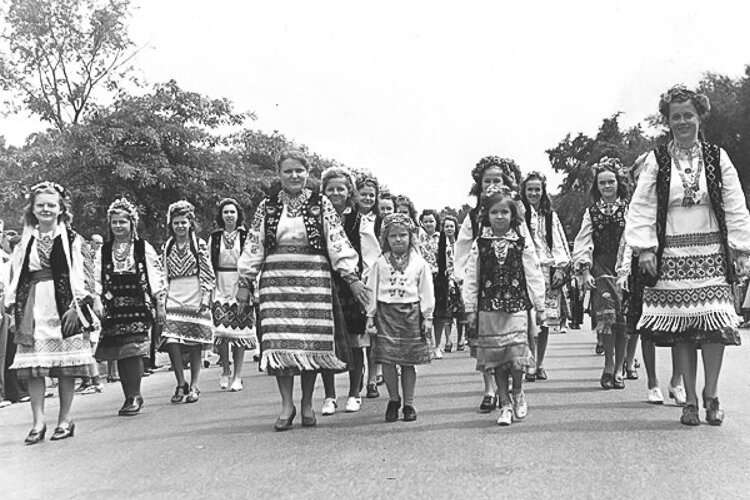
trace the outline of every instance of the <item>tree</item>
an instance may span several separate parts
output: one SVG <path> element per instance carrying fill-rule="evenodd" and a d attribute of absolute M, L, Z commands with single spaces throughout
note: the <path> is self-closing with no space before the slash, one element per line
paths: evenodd
<path fill-rule="evenodd" d="M 78 124 L 94 102 L 94 91 L 102 87 L 108 91 L 115 91 L 131 69 L 129 63 L 135 53 L 125 22 L 128 15 L 129 0 L 11 0 L 5 19 L 7 28 L 1 37 L 9 48 L 9 53 L 0 54 L 0 88 L 10 91 L 32 112 L 61 130 L 72 124 Z M 20 107 L 16 99 L 8 103 L 9 109 L 17 111 Z"/>

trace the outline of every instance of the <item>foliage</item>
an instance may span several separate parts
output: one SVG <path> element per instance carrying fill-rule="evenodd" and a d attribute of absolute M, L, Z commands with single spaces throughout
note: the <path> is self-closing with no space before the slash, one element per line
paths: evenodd
<path fill-rule="evenodd" d="M 129 0 L 11 0 L 5 16 L 6 28 L 1 37 L 9 51 L 0 55 L 0 88 L 11 91 L 28 110 L 62 131 L 66 126 L 79 123 L 86 112 L 92 109 L 94 91 L 99 87 L 114 92 L 131 71 L 130 61 L 135 53 L 125 24 L 129 8 Z M 12 110 L 19 110 L 18 99 L 5 104 Z"/>

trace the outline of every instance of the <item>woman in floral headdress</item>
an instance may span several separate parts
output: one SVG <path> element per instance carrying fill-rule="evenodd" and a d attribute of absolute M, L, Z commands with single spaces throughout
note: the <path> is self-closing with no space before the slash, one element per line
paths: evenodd
<path fill-rule="evenodd" d="M 567 239 L 560 223 L 557 213 L 553 210 L 546 189 L 546 176 L 539 172 L 530 172 L 521 185 L 520 193 L 525 209 L 525 219 L 528 232 L 533 240 L 545 280 L 546 294 L 546 308 L 545 313 L 547 325 L 541 326 L 536 345 L 531 346 L 536 362 L 536 370 L 528 372 L 526 377 L 528 381 L 547 379 L 547 373 L 543 366 L 549 335 L 549 326 L 552 321 L 560 319 L 561 303 L 564 299 L 561 291 L 570 263 Z"/>
<path fill-rule="evenodd" d="M 303 426 L 315 426 L 317 421 L 312 406 L 312 398 L 317 372 L 324 370 L 344 371 L 348 366 L 338 358 L 334 349 L 334 332 L 331 272 L 336 272 L 351 287 L 362 287 L 357 271 L 359 256 L 345 235 L 340 219 L 330 201 L 306 186 L 311 166 L 307 157 L 298 150 L 283 150 L 276 161 L 280 187 L 270 193 L 259 205 L 248 236 L 249 240 L 238 263 L 241 280 L 237 298 L 241 305 L 248 302 L 255 279 L 260 276 L 261 369 L 276 377 L 282 401 L 282 409 L 274 428 L 278 431 L 291 430 L 296 414 L 293 398 L 294 375 L 301 375 L 302 394 L 301 409 Z"/>
<path fill-rule="evenodd" d="M 582 276 L 584 286 L 592 292 L 592 316 L 597 334 L 601 335 L 604 342 L 605 366 L 599 383 L 603 389 L 625 389 L 623 367 L 626 350 L 625 314 L 617 286 L 617 259 L 624 246 L 622 238 L 628 201 L 628 185 L 621 162 L 615 158 L 604 157 L 593 166 L 594 178 L 590 190 L 591 204 L 584 214 L 580 229 L 574 243 L 573 258 L 575 270 Z"/>
<path fill-rule="evenodd" d="M 212 266 L 216 276 L 216 284 L 212 304 L 212 313 L 214 325 L 215 346 L 219 354 L 222 373 L 220 380 L 220 388 L 235 392 L 243 390 L 242 373 L 245 351 L 255 349 L 254 318 L 252 308 L 244 308 L 240 313 L 236 298 L 239 282 L 239 275 L 237 269 L 237 262 L 247 239 L 247 230 L 244 226 L 244 213 L 238 202 L 231 198 L 226 198 L 219 202 L 216 218 L 216 223 L 219 229 L 213 232 L 209 239 L 209 246 Z M 233 362 L 233 376 L 230 367 L 229 352 L 231 348 Z"/>
<path fill-rule="evenodd" d="M 171 403 L 193 403 L 199 400 L 198 378 L 200 374 L 202 350 L 210 348 L 213 343 L 213 323 L 210 308 L 210 298 L 215 285 L 215 277 L 206 242 L 195 235 L 195 217 L 193 205 L 184 200 L 171 204 L 168 210 L 168 228 L 170 237 L 165 244 L 162 258 L 168 281 L 168 291 L 166 303 L 167 318 L 162 336 L 164 345 L 169 355 L 177 382 L 176 392 L 171 399 Z M 182 353 L 183 349 L 189 351 L 190 359 L 191 380 L 189 386 L 184 377 Z"/>
<path fill-rule="evenodd" d="M 658 346 L 675 346 L 685 387 L 686 403 L 680 421 L 686 425 L 700 425 L 696 382 L 697 350 L 701 350 L 705 379 L 702 393 L 707 423 L 720 426 L 725 416 L 718 399 L 718 381 L 726 345 L 740 345 L 739 319 L 734 310 L 733 285 L 736 267 L 743 275 L 749 270 L 750 238 L 750 218 L 736 170 L 724 150 L 701 139 L 701 126 L 710 109 L 708 97 L 677 85 L 662 95 L 658 109 L 671 130 L 671 141 L 648 154 L 628 213 L 626 235 L 627 242 L 639 256 L 639 267 L 644 278 L 643 311 L 637 326 L 643 339 L 651 340 Z"/>
<path fill-rule="evenodd" d="M 490 186 L 506 186 L 512 191 L 517 191 L 521 178 L 521 171 L 517 164 L 511 159 L 494 156 L 488 156 L 481 159 L 474 168 L 471 173 L 474 183 L 469 193 L 477 198 L 477 204 L 464 219 L 461 225 L 455 245 L 455 261 L 454 276 L 459 285 L 462 286 L 472 244 L 477 237 L 484 235 L 491 236 L 491 229 L 481 221 L 481 205 L 484 198 L 486 189 Z M 491 412 L 497 405 L 496 387 L 494 377 L 486 371 L 478 367 L 478 370 L 482 372 L 484 381 L 484 395 L 478 411 L 485 413 Z M 467 338 L 471 350 L 472 356 L 476 356 L 476 338 L 469 338 L 469 331 L 476 331 L 473 325 L 467 325 Z"/>
<path fill-rule="evenodd" d="M 14 250 L 11 266 L 12 281 L 6 295 L 6 305 L 13 308 L 15 316 L 17 351 L 11 369 L 16 370 L 18 378 L 27 379 L 33 417 L 33 426 L 26 439 L 26 444 L 37 444 L 46 437 L 46 425 L 44 419 L 45 377 L 59 378 L 58 388 L 60 401 L 57 426 L 51 440 L 57 440 L 74 437 L 75 425 L 70 416 L 76 377 L 87 377 L 91 375 L 90 366 L 93 361 L 89 337 L 85 329 L 95 322 L 90 310 L 100 313 L 101 305 L 97 297 L 86 291 L 81 237 L 68 226 L 71 220 L 70 202 L 65 189 L 57 183 L 43 182 L 31 187 L 24 217 L 25 226 L 21 242 Z"/>
<path fill-rule="evenodd" d="M 116 361 L 125 401 L 118 415 L 129 416 L 138 414 L 144 402 L 141 392 L 141 382 L 143 371 L 143 358 L 150 354 L 150 332 L 155 323 L 163 327 L 166 316 L 164 301 L 166 293 L 166 284 L 158 255 L 150 244 L 138 236 L 137 230 L 139 215 L 136 207 L 124 197 L 114 201 L 109 207 L 107 214 L 109 229 L 109 238 L 95 255 L 95 276 L 97 292 L 101 295 L 104 311 L 101 336 L 96 355 L 98 361 Z"/>

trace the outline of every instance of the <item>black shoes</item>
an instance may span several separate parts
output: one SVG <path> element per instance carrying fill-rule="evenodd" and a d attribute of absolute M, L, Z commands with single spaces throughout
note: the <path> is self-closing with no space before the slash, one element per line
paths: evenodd
<path fill-rule="evenodd" d="M 400 399 L 397 401 L 389 401 L 386 409 L 385 416 L 385 422 L 394 422 L 398 420 L 399 416 L 399 409 L 401 405 L 401 401 Z"/>
<path fill-rule="evenodd" d="M 417 419 L 417 414 L 415 409 L 411 406 L 406 406 L 406 404 L 403 408 L 403 418 L 404 422 L 409 422 L 416 421 Z"/>
<path fill-rule="evenodd" d="M 377 398 L 380 396 L 378 388 L 376 383 L 371 383 L 367 385 L 367 387 L 366 398 L 371 399 Z"/>
<path fill-rule="evenodd" d="M 46 432 L 47 428 L 45 424 L 41 430 L 36 430 L 32 429 L 27 436 L 24 441 L 26 445 L 31 445 L 36 444 L 40 442 L 45 439 Z"/>
<path fill-rule="evenodd" d="M 296 406 L 289 417 L 285 419 L 279 417 L 274 425 L 275 431 L 279 432 L 289 430 L 293 428 L 293 422 L 296 416 Z"/>
<path fill-rule="evenodd" d="M 135 397 L 130 397 L 126 398 L 125 402 L 121 408 L 118 413 L 119 416 L 132 416 L 137 415 L 140 411 L 144 404 L 144 399 L 139 395 Z"/>
<path fill-rule="evenodd" d="M 497 405 L 497 400 L 496 396 L 485 395 L 483 398 L 481 403 L 479 407 L 479 413 L 489 413 L 495 409 Z"/>

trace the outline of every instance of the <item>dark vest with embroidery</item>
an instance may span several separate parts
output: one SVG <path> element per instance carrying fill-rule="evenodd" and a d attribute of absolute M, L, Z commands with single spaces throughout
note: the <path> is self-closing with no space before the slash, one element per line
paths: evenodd
<path fill-rule="evenodd" d="M 212 233 L 210 237 L 210 255 L 212 266 L 215 271 L 218 270 L 219 264 L 219 257 L 221 242 L 224 230 L 217 230 Z M 244 245 L 248 234 L 247 229 L 243 227 L 238 227 L 237 229 L 240 242 L 240 252 L 244 249 Z"/>
<path fill-rule="evenodd" d="M 528 295 L 522 257 L 524 246 L 524 238 L 520 237 L 517 241 L 510 244 L 503 265 L 499 263 L 490 239 L 484 238 L 477 239 L 479 251 L 479 311 L 501 311 L 512 313 L 532 309 L 532 305 Z"/>
<path fill-rule="evenodd" d="M 735 276 L 734 267 L 729 255 L 729 248 L 726 221 L 722 191 L 723 186 L 720 162 L 720 148 L 716 145 L 703 142 L 701 144 L 707 185 L 707 189 L 711 205 L 717 220 L 723 244 L 723 248 L 726 265 L 726 278 L 729 284 L 733 284 Z M 666 225 L 669 201 L 672 165 L 672 161 L 666 145 L 662 145 L 654 150 L 658 166 L 656 190 L 657 194 L 657 214 L 656 227 L 658 244 L 657 257 L 657 262 L 660 267 L 666 236 Z"/>
<path fill-rule="evenodd" d="M 319 253 L 325 255 L 326 250 L 325 241 L 323 234 L 323 218 L 322 199 L 319 193 L 313 191 L 310 196 L 303 204 L 301 209 L 309 245 Z M 264 243 L 266 254 L 271 253 L 276 246 L 276 237 L 280 218 L 283 210 L 283 206 L 278 197 L 279 192 L 277 192 L 265 198 L 265 234 Z"/>
<path fill-rule="evenodd" d="M 74 298 L 70 282 L 70 272 L 64 250 L 61 236 L 57 235 L 54 239 L 50 255 L 50 268 L 53 278 L 56 307 L 60 319 L 70 307 Z M 16 325 L 22 324 L 25 306 L 31 285 L 30 278 L 29 264 L 31 251 L 35 239 L 32 235 L 26 249 L 17 287 L 15 314 Z M 72 246 L 77 234 L 71 229 L 67 229 L 69 248 Z"/>
<path fill-rule="evenodd" d="M 625 227 L 625 217 L 626 205 L 622 204 L 610 215 L 603 213 L 601 209 L 595 204 L 588 208 L 593 228 L 592 237 L 594 246 L 592 258 L 592 273 L 595 278 L 603 274 L 615 275 L 617 256 L 621 237 Z"/>
<path fill-rule="evenodd" d="M 358 265 L 360 270 L 363 268 L 362 258 L 360 229 L 361 221 L 361 213 L 355 208 L 350 213 L 342 215 L 342 224 L 346 235 L 359 257 Z"/>
<path fill-rule="evenodd" d="M 136 272 L 123 274 L 114 273 L 114 266 L 112 256 L 113 241 L 109 241 L 104 243 L 101 249 L 102 269 L 101 267 L 102 301 L 104 309 L 104 316 L 102 320 L 102 335 L 113 333 L 112 328 L 121 324 L 136 324 L 140 323 L 148 327 L 153 320 L 152 309 L 152 294 L 149 282 L 145 254 L 145 244 L 142 239 L 136 238 L 133 245 L 133 250 Z M 147 329 L 144 333 L 148 333 Z"/>

